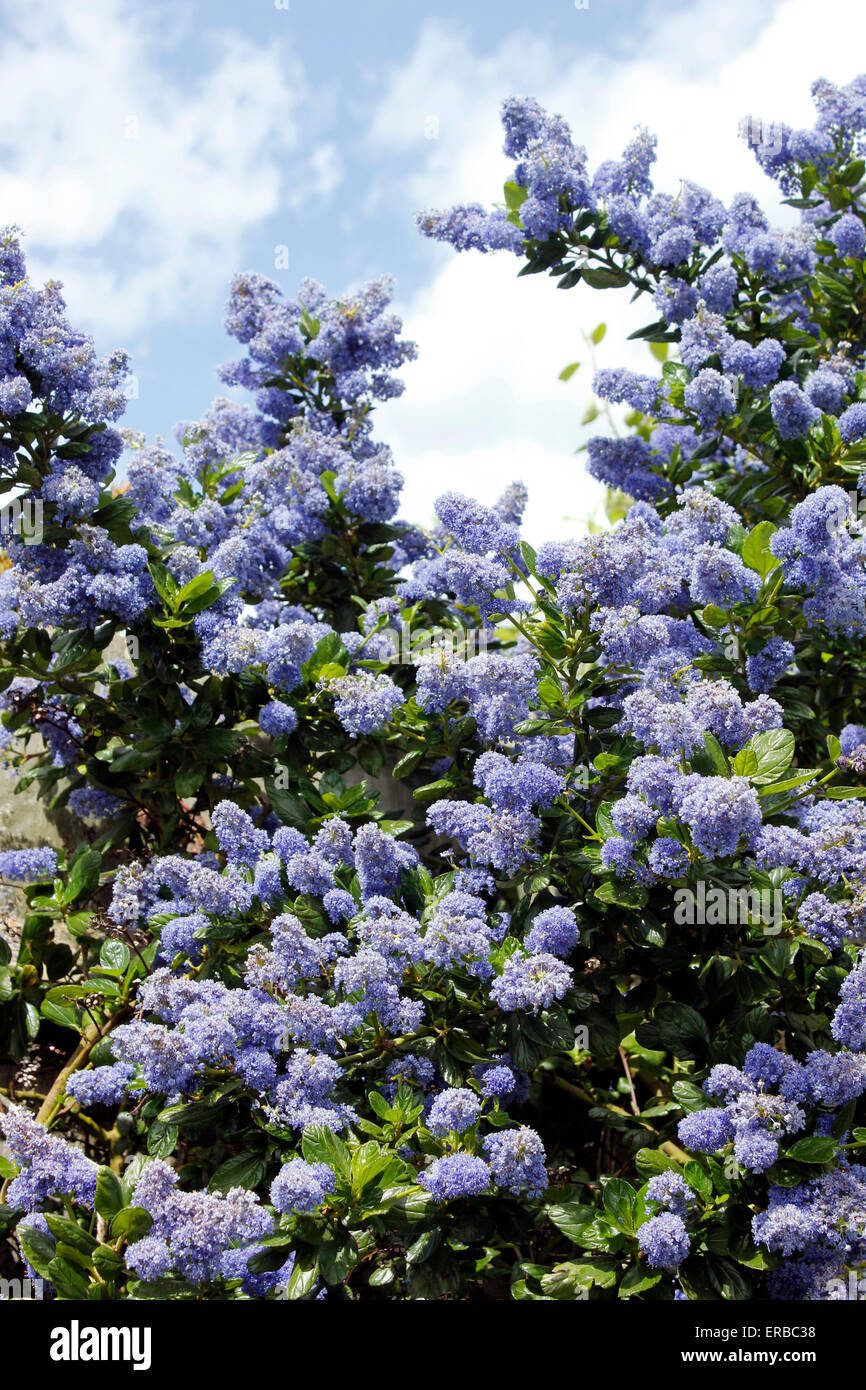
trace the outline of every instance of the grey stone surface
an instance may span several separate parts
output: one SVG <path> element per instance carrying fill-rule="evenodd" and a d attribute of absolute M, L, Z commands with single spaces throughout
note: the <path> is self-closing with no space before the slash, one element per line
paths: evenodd
<path fill-rule="evenodd" d="M 69 816 L 49 812 L 44 803 L 39 801 L 35 783 L 17 795 L 15 789 L 17 778 L 7 773 L 0 773 L 0 848 L 4 849 L 44 845 L 60 848 L 64 843 L 62 826 L 68 830 Z"/>
<path fill-rule="evenodd" d="M 81 837 L 81 822 L 66 811 L 49 811 L 45 802 L 39 800 L 36 783 L 17 793 L 18 777 L 0 769 L 0 850 L 47 846 L 57 849 L 73 847 Z M 18 889 L 3 887 L 0 893 L 0 929 L 8 939 L 15 939 L 23 920 L 24 897 Z"/>

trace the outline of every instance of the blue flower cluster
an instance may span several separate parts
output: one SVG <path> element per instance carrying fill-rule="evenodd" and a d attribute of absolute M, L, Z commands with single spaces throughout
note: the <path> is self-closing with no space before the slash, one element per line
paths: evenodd
<path fill-rule="evenodd" d="M 470 858 L 471 864 L 513 871 L 532 857 L 532 844 L 540 828 L 540 822 L 531 807 L 550 805 L 565 787 L 564 776 L 547 766 L 527 760 L 515 763 L 500 753 L 488 751 L 476 760 L 473 773 L 475 783 L 488 798 L 490 805 L 444 800 L 435 802 L 428 810 L 428 822 L 437 833 L 454 839 Z"/>
<path fill-rule="evenodd" d="M 316 1209 L 336 1187 L 335 1173 L 325 1163 L 311 1164 L 301 1159 L 292 1159 L 283 1166 L 271 1185 L 270 1192 L 271 1201 L 278 1212 L 310 1212 Z"/>
<path fill-rule="evenodd" d="M 557 906 L 536 914 L 526 934 L 525 953 L 515 939 L 498 975 L 490 957 L 507 930 L 507 918 L 491 923 L 484 898 L 458 888 L 441 894 L 418 916 L 400 903 L 400 873 L 417 863 L 417 853 L 368 822 L 353 836 L 340 817 L 325 822 L 311 844 L 297 831 L 281 827 L 269 838 L 232 802 L 218 804 L 212 819 L 227 861 L 224 870 L 171 856 L 152 861 L 146 869 L 117 876 L 111 912 L 119 922 L 159 922 L 164 958 L 173 966 L 155 969 L 140 986 L 138 1017 L 112 1031 L 113 1064 L 82 1073 L 69 1087 L 80 1102 L 118 1100 L 128 1086 L 176 1099 L 197 1095 L 207 1075 L 222 1071 L 241 1079 L 255 1107 L 275 1123 L 297 1130 L 316 1123 L 339 1131 L 354 1120 L 355 1110 L 341 1097 L 341 1054 L 372 1025 L 390 1031 L 404 1045 L 425 1031 L 424 983 L 440 971 L 458 971 L 489 984 L 490 997 L 505 1011 L 538 1013 L 563 997 L 572 982 L 572 970 L 560 959 L 577 945 L 578 929 L 573 909 Z M 200 959 L 219 921 L 240 919 L 258 904 L 266 913 L 268 940 L 248 947 L 241 988 L 179 972 Z M 484 1097 L 503 1101 L 520 1090 L 517 1075 L 504 1059 L 481 1084 L 481 1097 L 463 1087 L 444 1091 L 434 1099 L 426 1121 L 431 1133 L 463 1132 L 479 1119 Z M 504 798 L 551 797 L 563 779 L 543 766 L 515 764 L 491 751 L 478 759 L 485 785 Z M 321 898 L 325 910 L 352 922 L 349 931 L 310 935 L 297 915 L 286 909 L 297 892 Z M 337 876 L 357 884 L 356 893 L 337 885 Z"/>
<path fill-rule="evenodd" d="M 146 1165 L 133 1190 L 133 1203 L 151 1216 L 152 1224 L 148 1234 L 127 1246 L 126 1265 L 143 1281 L 152 1282 L 172 1273 L 198 1284 L 236 1275 L 239 1269 L 233 1253 L 246 1249 L 246 1259 L 252 1254 L 258 1240 L 273 1230 L 273 1218 L 260 1204 L 254 1193 L 238 1186 L 225 1193 L 187 1192 L 178 1188 L 178 1175 L 166 1162 L 154 1160 Z"/>
<path fill-rule="evenodd" d="M 714 1067 L 703 1086 L 706 1093 L 723 1101 L 725 1107 L 697 1110 L 679 1122 L 679 1137 L 684 1144 L 701 1152 L 714 1152 L 732 1142 L 735 1159 L 751 1172 L 764 1173 L 779 1157 L 781 1140 L 806 1128 L 808 1109 L 833 1113 L 866 1092 L 866 1055 L 845 1050 L 834 1053 L 819 1050 L 808 1054 L 802 1063 L 763 1042 L 749 1050 L 741 1069 L 723 1063 Z"/>
<path fill-rule="evenodd" d="M 754 1240 L 785 1257 L 782 1265 L 768 1276 L 771 1297 L 786 1300 L 852 1300 L 862 1296 L 861 1270 L 866 1251 L 866 1167 L 844 1164 L 796 1187 L 771 1185 L 767 1210 L 753 1218 Z"/>
<path fill-rule="evenodd" d="M 866 382 L 857 303 L 866 237 L 858 163 L 866 138 L 866 80 L 815 86 L 816 128 L 757 139 L 757 156 L 802 212 L 797 226 L 774 227 L 748 194 L 724 203 L 691 181 L 671 195 L 654 188 L 655 138 L 639 128 L 620 157 L 592 169 L 564 120 L 525 98 L 505 102 L 506 206 L 421 213 L 421 230 L 460 249 L 511 250 L 529 271 L 647 294 L 659 318 L 643 330 L 665 364 L 651 374 L 604 367 L 592 383 L 612 429 L 585 446 L 590 475 L 626 496 L 611 528 L 533 548 L 520 537 L 527 489 L 515 482 L 492 505 L 445 491 L 425 533 L 398 519 L 402 475 L 372 429 L 373 407 L 403 389 L 396 372 L 413 357 L 382 278 L 339 300 L 307 280 L 293 300 L 259 274 L 235 278 L 225 324 L 244 354 L 219 373 L 228 390 L 252 392 L 250 406 L 225 398 L 177 430 L 178 451 L 117 431 L 125 357 L 96 358 L 91 341 L 68 326 L 57 286 L 32 290 L 14 234 L 0 241 L 0 469 L 9 486 L 45 508 L 41 536 L 11 540 L 0 578 L 0 633 L 6 640 L 1 747 L 89 828 L 75 860 L 47 847 L 0 851 L 0 879 L 26 888 L 30 915 L 15 962 L 2 941 L 0 1023 L 23 1054 L 38 1014 L 30 999 L 60 981 L 51 1022 L 103 1017 L 111 1030 L 48 1101 L 48 1129 L 14 1105 L 2 1117 L 15 1172 L 7 1193 L 35 1228 L 55 1203 L 94 1207 L 98 1167 L 49 1127 L 87 1123 L 82 1108 L 130 1106 L 114 1132 L 91 1120 L 94 1147 L 159 1120 L 159 1154 L 182 1148 L 176 1165 L 137 1157 L 126 1190 L 152 1224 L 124 1248 L 125 1270 L 143 1283 L 178 1278 L 215 1296 L 270 1297 L 320 1233 L 319 1278 L 338 1283 L 360 1249 L 371 1289 L 423 1289 L 425 1277 L 461 1280 L 462 1237 L 393 1269 L 380 1234 L 448 1201 L 501 1201 L 540 1230 L 551 1185 L 543 1135 L 505 1108 L 548 1116 L 564 1093 L 620 1120 L 626 1141 L 666 1135 L 682 1075 L 676 1029 L 720 995 L 683 1052 L 708 1101 L 678 1122 L 679 1143 L 708 1157 L 679 1170 L 663 1149 L 635 1209 L 635 1241 L 569 1218 L 567 1238 L 602 1245 L 665 1293 L 677 1270 L 685 1291 L 723 1208 L 782 1262 L 760 1287 L 782 1298 L 835 1298 L 865 1259 L 866 1177 L 842 1145 L 866 1090 L 866 729 L 859 708 L 858 642 L 866 633 L 866 537 L 853 496 L 830 478 L 866 481 Z M 778 941 L 728 921 L 708 959 L 704 933 L 669 932 L 670 900 L 702 881 L 779 894 Z M 187 1134 L 214 1101 L 231 1112 L 227 1174 L 248 1137 L 256 1188 L 222 1190 Z M 570 1133 L 556 1148 L 564 1202 L 583 1185 L 581 1146 Z M 519 1298 L 563 1290 L 520 1252 Z M 392 675 L 393 635 L 435 633 Z M 80 947 L 48 945 L 49 914 L 59 914 Z M 388 807 L 373 782 L 387 762 L 396 771 Z M 791 1164 L 816 1162 L 823 1171 L 792 1186 Z M 845 706 L 830 718 L 824 673 Z M 113 487 L 123 444 L 129 453 L 127 482 Z M 586 1194 L 612 1212 L 604 1179 Z M 108 650 L 126 632 L 130 662 Z M 490 1222 L 493 1254 L 510 1239 Z"/>
<path fill-rule="evenodd" d="M 12 1209 L 20 1208 L 29 1213 L 39 1211 L 56 1195 L 68 1197 L 86 1206 L 92 1206 L 95 1194 L 98 1167 L 77 1148 L 58 1135 L 49 1133 L 21 1105 L 10 1105 L 0 1113 L 0 1122 L 10 1153 L 20 1170 L 9 1185 L 7 1196 Z"/>
<path fill-rule="evenodd" d="M 13 883 L 22 884 L 43 880 L 50 880 L 55 874 L 57 862 L 57 855 L 55 850 L 49 847 L 18 850 L 9 850 L 0 852 L 0 877 Z"/>

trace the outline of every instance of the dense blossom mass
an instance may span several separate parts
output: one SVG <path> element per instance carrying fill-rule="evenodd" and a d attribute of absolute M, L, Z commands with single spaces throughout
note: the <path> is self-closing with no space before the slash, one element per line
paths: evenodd
<path fill-rule="evenodd" d="M 101 357 L 68 323 L 58 285 L 32 289 L 14 230 L 0 246 L 0 472 L 19 516 L 0 579 L 2 741 L 10 771 L 82 822 L 77 847 L 2 850 L 0 878 L 27 898 L 21 939 L 0 943 L 0 1046 L 16 1061 L 59 1041 L 71 1056 L 37 1109 L 2 1100 L 4 1219 L 25 1265 L 60 1298 L 551 1299 L 853 1299 L 866 1253 L 866 1126 L 866 734 L 861 647 L 866 631 L 866 349 L 862 309 L 866 271 L 866 77 L 841 88 L 817 81 L 812 130 L 744 123 L 759 162 L 798 213 L 776 228 L 751 194 L 724 203 L 698 184 L 654 188 L 655 138 L 639 128 L 620 158 L 593 167 L 564 120 L 523 97 L 505 102 L 505 205 L 420 213 L 420 230 L 463 251 L 511 252 L 525 273 L 552 273 L 562 288 L 630 289 L 649 309 L 653 370 L 598 369 L 588 418 L 612 426 L 585 441 L 588 471 L 609 489 L 609 525 L 553 543 L 521 535 L 527 488 L 514 482 L 494 501 L 443 492 L 428 528 L 400 519 L 401 473 L 373 426 L 375 405 L 402 390 L 399 368 L 414 357 L 381 278 L 336 301 L 308 280 L 293 299 L 258 273 L 234 279 L 225 325 L 244 353 L 219 376 L 253 403 L 218 398 L 202 420 L 178 426 L 176 448 L 121 431 L 125 355 Z"/>

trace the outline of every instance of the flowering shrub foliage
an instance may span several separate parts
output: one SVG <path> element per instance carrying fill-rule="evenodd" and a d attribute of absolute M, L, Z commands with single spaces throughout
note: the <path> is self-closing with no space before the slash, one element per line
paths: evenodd
<path fill-rule="evenodd" d="M 493 506 L 447 492 L 427 533 L 397 518 L 401 476 L 371 430 L 374 404 L 400 391 L 397 369 L 411 356 L 381 280 L 342 302 L 307 282 L 292 303 L 260 275 L 237 277 L 226 323 L 247 354 L 220 374 L 254 394 L 252 407 L 219 400 L 201 423 L 179 427 L 181 454 L 118 432 L 124 358 L 97 359 L 88 340 L 68 327 L 57 288 L 31 289 L 12 232 L 2 257 L 2 471 L 12 495 L 40 505 L 41 536 L 13 538 L 1 583 L 6 754 L 21 778 L 84 823 L 73 854 L 35 848 L 0 854 L 1 877 L 26 888 L 27 913 L 16 951 L 0 943 L 3 1046 L 18 1058 L 38 1039 L 66 1039 L 70 1056 L 34 1114 L 12 1092 L 4 1103 L 4 1222 L 27 1264 L 64 1299 L 187 1298 L 846 1299 L 866 1256 L 866 958 L 866 728 L 863 724 L 866 542 L 856 498 L 865 485 L 866 77 L 841 90 L 816 82 L 817 124 L 756 147 L 790 209 L 780 230 L 746 194 L 726 207 L 700 186 L 653 190 L 654 139 L 645 132 L 593 174 L 562 119 L 521 98 L 504 104 L 505 151 L 516 162 L 502 208 L 422 213 L 421 230 L 462 250 L 511 251 L 526 272 L 652 297 L 654 319 L 635 336 L 653 343 L 661 372 L 599 371 L 596 396 L 629 407 L 625 429 L 588 441 L 589 471 L 631 501 L 615 528 L 534 548 L 519 534 L 526 490 L 515 483 Z M 394 664 L 395 638 L 409 630 L 438 634 Z M 127 485 L 112 487 L 123 444 L 131 451 Z"/>

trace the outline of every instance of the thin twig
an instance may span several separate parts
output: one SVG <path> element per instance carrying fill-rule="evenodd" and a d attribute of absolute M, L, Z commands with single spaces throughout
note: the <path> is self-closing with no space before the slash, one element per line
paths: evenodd
<path fill-rule="evenodd" d="M 640 1112 L 640 1107 L 637 1100 L 635 1089 L 626 1054 L 620 1044 L 618 1051 L 630 1092 L 632 1111 L 635 1116 L 639 1118 Z"/>
<path fill-rule="evenodd" d="M 65 1093 L 66 1083 L 70 1075 L 86 1063 L 93 1048 L 105 1036 L 129 1013 L 129 1006 L 124 1006 L 111 1017 L 101 1028 L 94 1024 L 89 1025 L 83 1032 L 79 1043 L 67 1062 L 54 1081 L 36 1117 L 38 1122 L 48 1127 L 62 1103 Z"/>

